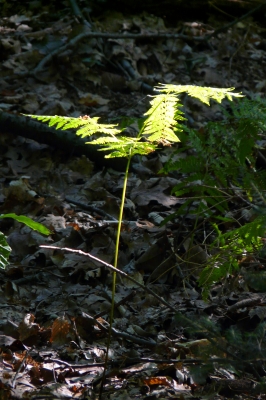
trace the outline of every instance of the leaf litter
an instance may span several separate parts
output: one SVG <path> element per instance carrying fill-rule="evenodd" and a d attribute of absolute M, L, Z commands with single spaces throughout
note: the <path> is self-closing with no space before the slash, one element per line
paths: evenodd
<path fill-rule="evenodd" d="M 69 152 L 16 135 L 1 125 L 0 169 L 0 212 L 29 216 L 54 232 L 47 238 L 12 220 L 0 220 L 1 231 L 7 236 L 12 252 L 9 267 L 0 271 L 1 289 L 0 345 L 1 349 L 0 397 L 4 399 L 15 398 L 98 398 L 100 380 L 103 372 L 111 297 L 111 271 L 100 263 L 81 254 L 60 251 L 39 245 L 70 248 L 90 254 L 108 264 L 112 264 L 123 174 L 114 168 L 98 165 L 82 154 L 78 157 Z M 156 175 L 169 156 L 170 147 L 154 156 L 135 161 L 130 174 L 120 247 L 119 267 L 137 282 L 118 276 L 115 315 L 104 398 L 117 399 L 154 398 L 192 399 L 196 397 L 223 399 L 241 394 L 255 398 L 264 398 L 263 390 L 257 388 L 258 375 L 263 378 L 263 359 L 260 371 L 246 361 L 244 372 L 237 354 L 240 349 L 227 349 L 218 328 L 238 327 L 230 333 L 243 338 L 250 326 L 264 320 L 265 295 L 240 273 L 212 289 L 210 302 L 204 302 L 196 282 L 198 271 L 208 255 L 203 244 L 188 238 L 176 252 L 177 235 L 186 236 L 193 223 L 193 218 L 160 226 L 160 221 L 178 209 L 183 200 L 171 195 L 171 190 L 182 177 L 166 177 Z M 23 113 L 77 116 L 83 115 L 100 116 L 110 123 L 117 122 L 120 116 L 139 119 L 148 109 L 147 95 L 158 82 L 228 87 L 235 87 L 246 95 L 264 95 L 265 84 L 264 63 L 265 56 L 263 28 L 250 18 L 210 39 L 212 45 L 196 43 L 203 31 L 208 35 L 220 26 L 214 18 L 208 25 L 198 22 L 179 22 L 177 28 L 166 28 L 163 19 L 146 13 L 127 17 L 120 13 L 110 12 L 92 21 L 95 32 L 143 34 L 142 40 L 120 37 L 100 38 L 87 36 L 86 40 L 78 41 L 77 36 L 86 34 L 86 26 L 77 22 L 68 9 L 63 17 L 51 23 L 46 12 L 17 14 L 0 18 L 5 37 L 0 38 L 3 55 L 1 75 L 0 112 L 16 115 Z M 185 100 L 187 117 L 192 124 L 203 125 L 206 119 L 215 119 L 220 111 L 214 107 L 209 109 L 193 100 Z M 181 31 L 192 39 L 170 37 L 145 39 L 145 34 L 162 33 L 177 34 Z M 147 285 L 184 317 L 176 318 L 174 311 L 138 285 Z M 240 262 L 258 272 L 264 266 L 254 257 L 247 257 Z M 216 344 L 208 329 L 208 319 L 217 323 Z M 253 357 L 246 340 L 246 360 Z M 194 321 L 194 326 L 187 330 L 187 320 Z"/>

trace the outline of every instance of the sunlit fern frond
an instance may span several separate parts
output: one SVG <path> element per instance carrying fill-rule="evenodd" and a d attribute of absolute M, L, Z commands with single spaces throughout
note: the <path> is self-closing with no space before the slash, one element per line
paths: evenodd
<path fill-rule="evenodd" d="M 219 104 L 224 98 L 228 98 L 231 102 L 233 97 L 243 97 L 242 93 L 231 93 L 235 88 L 224 88 L 226 89 L 207 87 L 203 87 L 191 85 L 181 85 L 165 84 L 161 84 L 155 88 L 159 92 L 180 94 L 185 92 L 192 97 L 199 99 L 202 102 L 210 106 L 210 99 L 216 100 Z"/>
<path fill-rule="evenodd" d="M 91 118 L 89 116 L 85 116 L 77 118 L 61 116 L 42 116 L 28 115 L 29 117 L 34 118 L 42 122 L 46 122 L 50 126 L 54 126 L 58 129 L 66 130 L 69 129 L 77 129 L 76 134 L 82 137 L 90 136 L 96 133 L 101 133 L 115 137 L 121 130 L 116 128 L 118 125 L 110 124 L 106 124 L 98 123 L 99 117 L 95 117 Z M 108 141 L 108 139 L 105 140 Z"/>
<path fill-rule="evenodd" d="M 121 136 L 117 137 L 119 138 L 113 137 L 115 138 L 109 138 L 108 144 L 102 137 L 94 140 L 89 144 L 95 144 L 103 146 L 99 151 L 105 151 L 112 152 L 106 156 L 106 158 L 125 157 L 132 156 L 136 154 L 144 155 L 156 150 L 156 146 L 148 142 L 140 142 L 140 138 L 136 138 Z"/>
<path fill-rule="evenodd" d="M 178 134 L 182 136 L 183 130 L 183 125 L 179 122 L 186 120 L 177 95 L 183 92 L 185 92 L 207 104 L 211 98 L 219 102 L 226 97 L 231 100 L 232 96 L 241 97 L 240 94 L 231 93 L 232 89 L 220 89 L 191 86 L 169 85 L 162 85 L 158 88 L 161 93 L 155 95 L 152 99 L 150 108 L 145 115 L 145 120 L 136 139 L 119 135 L 123 132 L 122 128 L 118 129 L 117 125 L 109 124 L 99 123 L 99 117 L 90 117 L 86 115 L 78 118 L 59 116 L 40 116 L 28 115 L 31 117 L 62 130 L 75 129 L 78 136 L 85 137 L 97 134 L 97 139 L 93 138 L 88 144 L 96 144 L 102 147 L 102 150 L 112 152 L 105 157 L 130 157 L 135 154 L 143 155 L 156 150 L 156 145 L 161 144 L 168 146 L 172 143 L 180 141 Z M 205 153 L 202 145 L 198 139 L 198 144 L 202 153 Z M 98 134 L 102 134 L 100 138 Z"/>
<path fill-rule="evenodd" d="M 177 118 L 179 120 L 186 120 L 182 115 L 182 111 L 178 110 L 178 106 L 182 106 L 177 103 L 177 97 L 172 94 L 167 93 L 165 94 L 161 94 L 154 96 L 151 102 L 151 107 L 145 114 L 147 118 L 144 123 L 142 134 L 151 142 L 162 142 L 160 141 L 178 142 L 179 140 L 178 136 L 174 132 L 178 130 Z"/>

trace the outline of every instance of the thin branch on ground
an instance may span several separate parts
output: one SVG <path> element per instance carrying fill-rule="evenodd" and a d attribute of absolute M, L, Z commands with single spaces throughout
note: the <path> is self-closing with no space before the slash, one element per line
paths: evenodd
<path fill-rule="evenodd" d="M 54 57 L 74 46 L 80 41 L 86 38 L 95 38 L 118 39 L 154 39 L 166 38 L 181 39 L 187 41 L 204 42 L 208 42 L 212 37 L 216 37 L 218 34 L 227 30 L 234 25 L 243 20 L 257 11 L 261 8 L 263 4 L 259 5 L 245 14 L 241 17 L 236 19 L 230 23 L 218 29 L 207 35 L 203 36 L 192 36 L 176 33 L 166 33 L 162 32 L 138 34 L 124 33 L 93 32 L 89 31 L 81 33 L 64 45 L 56 49 L 49 54 L 43 58 L 34 70 L 30 72 L 19 74 L 21 76 L 33 76 L 39 81 L 38 73 L 44 69 L 45 65 L 49 63 Z M 88 27 L 92 26 L 87 22 L 85 25 Z M 83 20 L 86 21 L 84 18 L 83 16 Z"/>
<path fill-rule="evenodd" d="M 79 207 L 85 210 L 97 213 L 102 216 L 105 217 L 109 218 L 110 220 L 115 222 L 118 223 L 118 220 L 114 217 L 103 210 L 93 206 L 76 201 L 75 200 L 68 197 L 65 197 L 65 200 L 68 202 L 78 206 Z"/>
<path fill-rule="evenodd" d="M 15 386 L 15 382 L 18 376 L 25 364 L 29 353 L 29 348 L 25 353 L 25 354 L 19 366 L 19 367 L 16 372 L 11 382 L 11 387 L 14 388 Z"/>
<path fill-rule="evenodd" d="M 240 17 L 231 22 L 216 30 L 212 33 L 204 37 L 207 42 L 210 38 L 215 37 L 219 34 L 226 31 L 231 27 L 235 25 L 239 22 L 242 21 L 247 18 L 254 13 L 260 9 L 265 3 L 264 4 L 260 4 L 256 7 Z"/>
<path fill-rule="evenodd" d="M 77 19 L 89 28 L 91 28 L 91 24 L 86 20 L 81 11 L 76 1 L 77 0 L 69 0 L 69 2 L 73 11 L 73 12 Z"/>
<path fill-rule="evenodd" d="M 177 309 L 149 288 L 143 285 L 126 273 L 125 272 L 118 269 L 98 258 L 80 250 L 77 250 L 65 247 L 61 248 L 62 247 L 52 246 L 42 245 L 39 247 L 44 248 L 56 250 L 66 251 L 79 254 L 83 256 L 89 257 L 91 259 L 102 264 L 102 265 L 115 272 L 123 276 L 130 281 L 134 283 L 139 287 L 153 296 L 168 308 L 175 313 L 177 312 Z"/>
<path fill-rule="evenodd" d="M 147 340 L 141 338 L 125 332 L 122 332 L 112 327 L 110 327 L 110 325 L 106 320 L 105 322 L 107 326 L 103 325 L 96 317 L 93 317 L 86 313 L 86 318 L 92 322 L 93 323 L 97 324 L 99 328 L 103 330 L 104 332 L 109 333 L 109 329 L 110 331 L 112 336 L 114 336 L 119 337 L 131 342 L 149 347 L 153 347 L 157 345 L 157 344 L 153 339 Z"/>

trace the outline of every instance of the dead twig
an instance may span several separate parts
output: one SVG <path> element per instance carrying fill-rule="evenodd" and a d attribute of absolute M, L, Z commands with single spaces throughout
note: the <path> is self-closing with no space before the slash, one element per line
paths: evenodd
<path fill-rule="evenodd" d="M 143 285 L 126 273 L 118 269 L 98 258 L 82 251 L 64 247 L 63 248 L 55 246 L 50 246 L 42 245 L 39 247 L 43 248 L 73 252 L 71 253 L 76 253 L 90 258 L 91 259 L 100 263 L 104 266 L 113 271 L 123 276 L 130 281 L 134 283 L 139 287 L 153 296 L 168 308 L 175 313 L 177 312 L 177 309 L 149 288 Z"/>
<path fill-rule="evenodd" d="M 122 332 L 112 327 L 110 328 L 110 324 L 106 321 L 105 320 L 106 326 L 102 324 L 99 320 L 86 313 L 83 313 L 84 317 L 92 323 L 97 324 L 99 328 L 103 331 L 107 333 L 109 333 L 109 329 L 110 329 L 112 336 L 120 337 L 121 338 L 134 343 L 145 346 L 152 347 L 156 346 L 157 344 L 153 339 L 147 340 L 141 338 L 125 332 Z"/>
<path fill-rule="evenodd" d="M 73 11 L 74 14 L 78 20 L 88 27 L 91 28 L 91 24 L 85 19 L 76 1 L 74 0 L 69 0 L 69 2 Z"/>
<path fill-rule="evenodd" d="M 11 384 L 12 388 L 16 387 L 15 386 L 15 382 L 17 378 L 18 375 L 22 369 L 25 364 L 27 357 L 28 357 L 29 349 L 25 352 L 25 354 L 18 369 L 17 369 L 16 373 L 13 378 Z"/>
<path fill-rule="evenodd" d="M 262 298 L 260 297 L 253 297 L 255 298 L 250 298 L 241 300 L 229 307 L 227 312 L 230 313 L 232 313 L 242 308 L 254 306 L 259 305 L 264 305 L 264 302 Z"/>
<path fill-rule="evenodd" d="M 131 298 L 135 296 L 136 292 L 135 290 L 131 292 L 127 295 L 127 296 L 115 304 L 115 306 L 117 309 L 122 305 L 126 303 L 130 300 L 131 300 Z M 106 313 L 106 311 L 102 311 L 100 312 L 93 317 L 96 319 L 105 315 Z"/>
<path fill-rule="evenodd" d="M 104 366 L 104 362 L 100 363 L 96 363 L 78 364 L 71 364 L 65 361 L 59 359 L 51 358 L 49 359 L 45 359 L 45 363 L 53 362 L 56 363 L 66 366 L 66 367 L 75 369 L 76 368 L 82 369 L 83 368 L 97 367 L 101 367 Z"/>
<path fill-rule="evenodd" d="M 65 200 L 68 202 L 78 206 L 85 210 L 97 213 L 102 216 L 105 217 L 109 218 L 110 220 L 115 222 L 118 223 L 118 220 L 114 217 L 103 210 L 102 210 L 97 207 L 92 206 L 88 204 L 86 204 L 76 201 L 73 199 L 66 197 L 65 196 Z"/>
<path fill-rule="evenodd" d="M 162 38 L 167 39 L 167 38 L 180 39 L 187 41 L 204 42 L 208 42 L 212 37 L 216 37 L 218 34 L 227 30 L 234 25 L 243 20 L 257 11 L 264 5 L 261 4 L 245 14 L 241 17 L 236 19 L 230 23 L 218 29 L 207 35 L 203 36 L 192 36 L 176 33 L 166 33 L 162 32 L 138 34 L 126 33 L 119 33 L 97 32 L 87 31 L 80 34 L 75 37 L 66 44 L 59 47 L 43 58 L 37 66 L 33 71 L 19 74 L 17 75 L 24 76 L 33 76 L 37 79 L 41 79 L 37 76 L 40 71 L 42 71 L 46 64 L 50 62 L 54 57 L 67 50 L 73 47 L 80 41 L 86 38 L 94 38 L 117 39 L 158 39 Z M 79 9 L 74 0 L 71 0 L 71 5 L 76 10 L 75 14 L 80 18 L 82 16 L 82 20 L 85 25 L 89 28 L 91 28 L 91 24 L 88 23 L 82 15 Z"/>
<path fill-rule="evenodd" d="M 39 63 L 36 68 L 31 71 L 16 74 L 22 77 L 27 76 L 34 76 L 37 80 L 41 79 L 36 75 L 44 69 L 45 65 L 49 63 L 54 57 L 67 50 L 74 47 L 78 42 L 86 38 L 95 38 L 118 39 L 137 39 L 144 38 L 148 39 L 155 38 L 172 38 L 179 39 L 201 41 L 199 42 L 205 41 L 205 37 L 191 37 L 186 35 L 180 34 L 160 33 L 138 34 L 133 34 L 127 33 L 123 34 L 119 33 L 110 33 L 94 32 L 88 31 L 90 32 L 84 32 L 78 35 L 71 40 L 67 43 L 57 48 L 49 54 L 42 59 Z"/>
<path fill-rule="evenodd" d="M 227 31 L 229 28 L 235 25 L 239 22 L 245 19 L 260 9 L 266 3 L 262 4 L 264 3 L 260 4 L 256 7 L 240 17 L 231 22 L 232 23 L 227 24 L 220 28 L 216 30 L 212 33 L 206 36 L 205 37 L 205 41 L 208 41 L 210 38 L 215 37 L 220 33 Z"/>
<path fill-rule="evenodd" d="M 243 39 L 233 54 L 231 55 L 229 63 L 229 79 L 231 79 L 231 71 L 233 59 L 244 45 L 246 42 L 247 37 L 250 29 L 250 26 L 249 26 L 245 34 Z"/>

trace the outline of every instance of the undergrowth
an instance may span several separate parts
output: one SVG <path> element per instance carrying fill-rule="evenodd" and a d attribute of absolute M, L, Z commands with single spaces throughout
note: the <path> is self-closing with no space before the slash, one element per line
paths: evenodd
<path fill-rule="evenodd" d="M 176 218 L 189 208 L 196 198 L 197 208 L 193 206 L 190 212 L 201 218 L 217 218 L 224 221 L 230 219 L 223 217 L 227 210 L 231 194 L 227 192 L 229 183 L 233 185 L 242 174 L 247 182 L 246 168 L 246 160 L 253 161 L 253 151 L 260 127 L 255 121 L 261 121 L 261 118 L 254 119 L 249 101 L 243 101 L 240 107 L 232 105 L 232 115 L 227 116 L 226 122 L 210 123 L 201 131 L 192 130 L 186 127 L 184 114 L 181 110 L 182 105 L 179 98 L 180 94 L 184 92 L 210 106 L 210 100 L 216 100 L 219 104 L 225 98 L 230 100 L 234 97 L 244 97 L 240 94 L 232 93 L 232 89 L 220 89 L 191 86 L 169 85 L 160 85 L 157 89 L 158 94 L 152 97 L 150 109 L 144 114 L 144 118 L 137 136 L 132 138 L 122 134 L 123 130 L 116 125 L 100 123 L 98 117 L 91 118 L 87 116 L 77 118 L 58 116 L 30 116 L 59 129 L 76 129 L 76 134 L 82 137 L 89 137 L 87 144 L 100 146 L 99 151 L 108 151 L 106 158 L 124 157 L 128 159 L 126 170 L 121 204 L 114 262 L 115 269 L 117 264 L 120 233 L 129 167 L 132 157 L 137 154 L 143 155 L 156 151 L 158 145 L 170 145 L 175 142 L 181 141 L 183 146 L 174 153 L 175 159 L 180 152 L 188 151 L 190 154 L 175 161 L 171 159 L 165 166 L 163 172 L 180 171 L 182 175 L 182 182 L 174 188 L 174 194 L 178 197 L 189 194 L 190 198 L 181 207 L 177 213 L 172 214 L 171 218 Z M 215 259 L 211 258 L 206 269 L 202 272 L 199 282 L 203 287 L 205 299 L 211 284 L 232 271 L 235 266 L 231 260 L 224 264 L 217 255 Z M 240 229 L 222 239 L 226 242 L 224 250 L 232 240 L 232 236 L 237 234 L 245 247 L 248 241 L 244 231 Z M 220 241 L 222 233 L 217 225 L 216 232 Z M 252 232 L 258 233 L 258 229 L 252 225 Z M 113 290 L 115 290 L 115 275 Z"/>
<path fill-rule="evenodd" d="M 223 109 L 224 117 L 221 121 L 209 123 L 199 130 L 190 129 L 184 124 L 185 120 L 178 95 L 184 91 L 207 104 L 213 99 L 219 102 L 225 97 L 232 101 L 232 96 L 241 97 L 227 89 L 204 88 L 191 86 L 161 85 L 157 89 L 160 93 L 152 98 L 150 108 L 145 115 L 144 122 L 136 138 L 123 135 L 123 131 L 116 125 L 99 123 L 97 117 L 91 118 L 87 116 L 76 118 L 57 116 L 31 116 L 59 129 L 77 128 L 77 135 L 90 137 L 88 144 L 101 146 L 100 151 L 108 151 L 107 157 L 126 157 L 130 161 L 135 154 L 145 154 L 155 151 L 158 145 L 162 143 L 167 145 L 171 143 L 181 141 L 182 145 L 176 151 L 164 167 L 163 173 L 180 173 L 182 178 L 181 183 L 172 190 L 175 195 L 186 199 L 181 207 L 165 221 L 176 218 L 187 213 L 194 214 L 199 222 L 203 219 L 208 220 L 212 227 L 215 239 L 210 245 L 208 263 L 201 273 L 199 283 L 203 288 L 206 299 L 210 285 L 238 269 L 238 258 L 243 254 L 255 251 L 262 247 L 261 239 L 264 235 L 266 207 L 256 204 L 257 199 L 264 200 L 265 180 L 265 173 L 256 170 L 255 166 L 257 153 L 259 149 L 259 141 L 265 130 L 266 120 L 266 102 L 261 99 L 253 100 L 243 99 L 235 104 L 231 102 L 229 111 Z M 230 213 L 232 205 L 235 200 L 245 201 L 254 214 L 251 222 L 234 221 Z M 125 175 L 124 198 L 125 194 L 128 167 Z M 123 213 L 123 198 L 120 212 Z M 187 153 L 186 157 L 178 157 L 182 154 Z M 231 223 L 231 228 L 225 228 Z"/>
<path fill-rule="evenodd" d="M 230 103 L 230 109 L 223 108 L 224 120 L 217 122 L 209 122 L 205 127 L 198 130 L 188 128 L 185 124 L 186 119 L 183 114 L 179 97 L 180 93 L 185 92 L 207 104 L 212 100 L 220 102 L 223 98 L 242 97 L 238 94 L 232 93 L 230 89 L 220 89 L 172 85 L 160 85 L 156 90 L 160 92 L 152 98 L 150 108 L 147 112 L 137 137 L 129 137 L 123 134 L 123 130 L 116 125 L 99 123 L 99 118 L 86 116 L 78 118 L 55 116 L 30 116 L 59 129 L 77 128 L 77 135 L 90 137 L 88 144 L 101 146 L 99 151 L 108 151 L 107 157 L 124 157 L 128 158 L 124 189 L 122 200 L 120 220 L 122 220 L 123 203 L 125 196 L 128 168 L 132 157 L 136 154 L 145 154 L 155 151 L 159 144 L 170 144 L 181 140 L 181 144 L 164 167 L 163 173 L 180 173 L 181 181 L 173 190 L 174 195 L 184 199 L 182 206 L 164 222 L 188 214 L 195 216 L 196 222 L 194 232 L 203 221 L 208 221 L 212 229 L 212 242 L 208 244 L 208 259 L 207 264 L 199 276 L 199 283 L 203 288 L 203 294 L 205 299 L 212 284 L 238 269 L 238 259 L 244 254 L 257 251 L 262 247 L 265 225 L 265 207 L 254 203 L 258 198 L 264 202 L 265 173 L 257 170 L 255 166 L 261 136 L 265 130 L 266 120 L 266 102 L 261 99 L 250 100 L 242 99 L 236 103 Z M 236 202 L 243 203 L 251 209 L 253 214 L 249 222 L 231 215 Z M 116 267 L 120 231 L 118 227 L 117 248 L 114 263 Z M 186 152 L 186 157 L 180 157 Z"/>
<path fill-rule="evenodd" d="M 265 335 L 266 323 L 262 322 L 251 327 L 245 326 L 244 331 L 231 320 L 231 325 L 227 328 L 219 326 L 218 322 L 209 318 L 201 316 L 189 318 L 181 314 L 177 314 L 174 319 L 178 325 L 183 327 L 186 334 L 194 344 L 202 340 L 203 344 L 194 350 L 194 355 L 199 356 L 202 362 L 201 366 L 196 364 L 190 369 L 190 373 L 193 380 L 199 384 L 206 382 L 206 372 L 213 376 L 221 374 L 226 370 L 239 377 L 244 375 L 248 377 L 252 373 L 259 383 L 255 384 L 253 394 L 257 393 L 265 393 L 265 366 L 266 346 Z M 212 388 L 213 392 L 218 394 L 222 387 Z M 228 317 L 230 320 L 230 312 Z"/>
<path fill-rule="evenodd" d="M 208 258 L 199 276 L 198 282 L 203 289 L 203 296 L 206 300 L 212 284 L 239 270 L 239 260 L 246 254 L 262 251 L 265 226 L 266 207 L 264 199 L 265 181 L 265 173 L 256 169 L 256 161 L 266 123 L 266 103 L 263 99 L 252 100 L 242 99 L 235 104 L 230 102 L 230 109 L 223 109 L 224 117 L 220 122 L 209 122 L 205 127 L 198 130 L 188 128 L 185 123 L 186 119 L 181 109 L 180 95 L 183 91 L 209 105 L 211 99 L 220 102 L 225 98 L 242 97 L 240 94 L 232 93 L 230 89 L 219 89 L 190 86 L 161 85 L 156 88 L 158 93 L 151 100 L 151 106 L 145 115 L 139 131 L 136 137 L 128 137 L 118 125 L 100 123 L 98 118 L 91 118 L 87 116 L 76 118 L 57 116 L 30 116 L 59 129 L 76 128 L 78 136 L 89 137 L 88 145 L 100 145 L 100 151 L 107 151 L 106 157 L 127 157 L 127 162 L 121 204 L 114 261 L 114 267 L 117 268 L 118 249 L 129 167 L 132 157 L 136 154 L 144 155 L 156 151 L 159 145 L 169 145 L 181 141 L 180 145 L 166 164 L 161 172 L 181 177 L 181 182 L 173 190 L 174 195 L 183 199 L 183 205 L 164 222 L 180 218 L 190 214 L 195 219 L 194 232 L 201 228 L 203 222 L 208 222 L 210 229 L 205 244 L 207 244 Z M 116 279 L 114 272 L 113 283 L 113 299 L 110 320 L 110 330 L 112 325 Z M 242 208 L 241 215 L 236 217 L 239 206 L 235 204 L 240 204 Z M 107 355 L 110 342 L 107 347 Z"/>
<path fill-rule="evenodd" d="M 168 173 L 180 174 L 182 181 L 173 189 L 173 193 L 178 197 L 186 199 L 178 211 L 170 216 L 167 221 L 186 215 L 189 208 L 189 215 L 194 214 L 198 225 L 204 220 L 210 223 L 215 240 L 210 243 L 208 248 L 209 254 L 207 265 L 200 274 L 199 283 L 203 288 L 203 298 L 207 298 L 211 285 L 239 269 L 239 259 L 245 255 L 258 252 L 263 246 L 263 239 L 265 235 L 266 219 L 266 203 L 264 195 L 266 188 L 265 171 L 256 169 L 256 162 L 260 147 L 263 143 L 266 124 L 266 102 L 261 99 L 251 100 L 243 99 L 239 102 L 230 104 L 230 111 L 223 109 L 224 118 L 217 122 L 210 122 L 203 128 L 196 130 L 184 126 L 180 139 L 183 145 L 174 152 L 171 158 L 164 167 L 163 172 Z M 234 213 L 235 203 L 242 203 L 242 213 L 236 220 Z M 188 154 L 185 158 L 180 156 L 185 152 Z"/>

